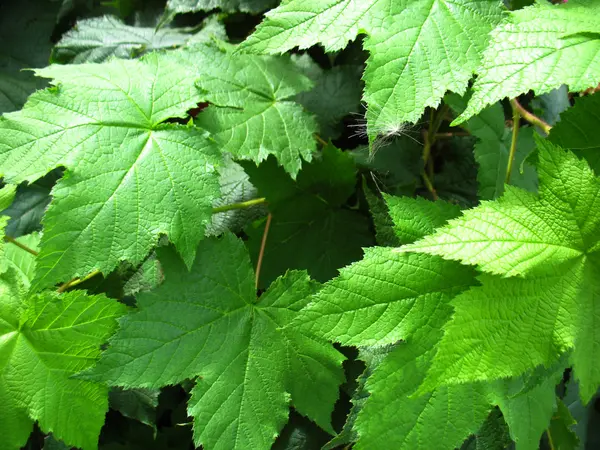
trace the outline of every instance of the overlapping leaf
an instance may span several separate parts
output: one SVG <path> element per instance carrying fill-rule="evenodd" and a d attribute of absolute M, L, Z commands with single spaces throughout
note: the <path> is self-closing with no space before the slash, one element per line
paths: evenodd
<path fill-rule="evenodd" d="M 600 174 L 600 134 L 596 132 L 600 126 L 600 93 L 592 96 L 576 99 L 573 107 L 561 114 L 559 123 L 553 127 L 548 139 L 552 142 L 564 148 L 569 148 L 576 154 L 585 158 L 588 162 L 596 174 Z"/>
<path fill-rule="evenodd" d="M 447 90 L 462 93 L 477 66 L 488 39 L 488 34 L 501 19 L 501 2 L 493 0 L 466 1 L 462 0 L 445 1 L 439 0 L 398 1 L 378 0 L 359 1 L 355 0 L 292 0 L 267 13 L 264 21 L 244 44 L 243 48 L 253 52 L 280 53 L 296 47 L 305 48 L 321 43 L 327 51 L 340 50 L 359 33 L 366 31 L 365 47 L 370 53 L 364 78 L 366 85 L 364 97 L 369 106 L 368 119 L 370 137 L 374 137 L 404 122 L 417 122 L 426 106 L 436 106 Z"/>
<path fill-rule="evenodd" d="M 199 87 L 205 92 L 204 99 L 213 104 L 198 116 L 197 123 L 211 132 L 223 150 L 231 154 L 236 159 L 251 160 L 258 164 L 272 154 L 293 178 L 297 175 L 303 160 L 310 161 L 317 144 L 312 135 L 317 131 L 315 119 L 293 100 L 293 96 L 312 87 L 309 79 L 298 71 L 296 65 L 287 57 L 267 57 L 237 54 L 227 50 L 209 46 L 195 46 L 175 53 L 174 58 L 195 69 Z"/>
<path fill-rule="evenodd" d="M 61 63 L 99 63 L 114 57 L 127 59 L 151 51 L 179 47 L 191 41 L 200 43 L 204 38 L 207 42 L 211 37 L 214 31 L 220 32 L 219 28 L 209 27 L 207 31 L 182 28 L 164 28 L 136 27 L 127 25 L 118 18 L 113 16 L 104 16 L 99 18 L 85 19 L 78 22 L 74 29 L 65 34 L 53 49 L 51 61 Z M 218 35 L 219 38 L 225 37 L 224 29 Z"/>
<path fill-rule="evenodd" d="M 352 157 L 332 146 L 326 146 L 321 155 L 303 168 L 295 182 L 270 159 L 257 168 L 249 164 L 245 167 L 260 195 L 266 197 L 272 216 L 272 220 L 264 253 L 261 276 L 261 288 L 289 269 L 306 269 L 314 279 L 324 282 L 334 277 L 340 268 L 361 258 L 362 248 L 373 244 L 367 216 L 344 205 L 355 190 L 356 172 Z M 249 236 L 248 245 L 252 257 L 256 261 L 260 250 L 265 223 L 249 226 L 245 230 Z"/>
<path fill-rule="evenodd" d="M 23 446 L 36 421 L 44 432 L 51 432 L 71 445 L 87 450 L 97 448 L 98 437 L 108 407 L 107 388 L 101 385 L 69 378 L 74 374 L 91 366 L 100 352 L 100 346 L 116 328 L 116 318 L 124 312 L 123 306 L 103 296 L 88 296 L 80 291 L 59 295 L 47 292 L 39 295 L 27 296 L 15 271 L 10 270 L 0 276 L 0 292 L 2 300 L 0 311 L 0 428 L 6 449 L 17 449 Z"/>
<path fill-rule="evenodd" d="M 195 443 L 208 449 L 268 449 L 287 420 L 289 399 L 299 412 L 306 415 L 327 429 L 339 385 L 343 377 L 341 366 L 343 358 L 333 347 L 296 329 L 286 327 L 293 319 L 303 315 L 302 309 L 318 286 L 302 272 L 291 272 L 276 281 L 260 298 L 256 298 L 253 271 L 243 243 L 232 235 L 227 234 L 221 239 L 207 239 L 201 243 L 191 273 L 186 269 L 173 251 L 163 252 L 161 258 L 167 279 L 161 287 L 138 298 L 139 311 L 125 318 L 121 324 L 121 328 L 95 369 L 83 377 L 102 380 L 112 385 L 150 387 L 158 387 L 198 377 L 188 405 L 188 412 L 194 419 Z"/>
<path fill-rule="evenodd" d="M 192 262 L 198 241 L 203 237 L 205 224 L 210 220 L 213 200 L 219 195 L 217 167 L 221 161 L 218 152 L 202 131 L 191 127 L 164 123 L 169 118 L 182 116 L 203 98 L 193 84 L 193 74 L 161 55 L 152 54 L 139 61 L 115 61 L 100 65 L 54 66 L 38 71 L 39 75 L 55 79 L 56 87 L 34 94 L 22 111 L 5 115 L 0 120 L 0 171 L 9 182 L 33 181 L 58 166 L 67 168 L 65 175 L 53 190 L 53 199 L 44 219 L 45 228 L 38 265 L 38 287 L 48 286 L 94 270 L 109 271 L 121 260 L 142 261 L 161 233 L 167 234 L 188 263 Z"/>
<path fill-rule="evenodd" d="M 168 0 L 167 5 L 168 10 L 175 13 L 186 13 L 202 11 L 209 11 L 217 8 L 227 12 L 232 12 L 239 11 L 253 13 L 259 13 L 268 9 L 276 5 L 279 0 Z"/>
<path fill-rule="evenodd" d="M 562 4 L 554 5 L 548 2 L 536 2 L 535 6 L 512 12 L 507 23 L 499 26 L 492 32 L 490 43 L 484 54 L 482 64 L 477 70 L 478 76 L 473 88 L 474 92 L 465 111 L 453 123 L 461 123 L 476 114 L 487 106 L 506 97 L 512 98 L 533 89 L 536 94 L 543 94 L 564 84 L 568 85 L 571 91 L 581 91 L 600 84 L 600 26 L 597 18 L 600 13 L 600 4 L 594 0 L 571 0 Z"/>
<path fill-rule="evenodd" d="M 483 200 L 493 200 L 503 195 L 512 137 L 512 130 L 505 127 L 504 113 L 500 103 L 496 103 L 470 119 L 465 125 L 472 135 L 476 136 L 479 140 L 474 149 L 475 158 L 479 166 L 478 170 L 479 198 Z M 534 130 L 530 127 L 522 127 L 519 131 L 513 163 L 514 169 L 511 174 L 510 184 L 531 191 L 535 192 L 537 187 L 537 176 L 533 167 L 524 161 L 535 148 L 533 136 Z M 467 103 L 467 99 L 454 95 L 446 95 L 446 102 L 459 114 L 463 111 Z"/>
<path fill-rule="evenodd" d="M 539 140 L 540 197 L 512 188 L 497 202 L 486 202 L 433 234 L 403 249 L 429 253 L 477 265 L 483 270 L 505 276 L 481 275 L 482 285 L 463 293 L 454 300 L 455 314 L 446 331 L 426 385 L 431 387 L 439 384 L 490 379 L 517 375 L 539 364 L 550 364 L 568 349 L 573 348 L 571 360 L 580 383 L 583 400 L 590 399 L 600 383 L 600 370 L 593 364 L 594 356 L 600 354 L 600 343 L 594 331 L 600 323 L 598 271 L 600 267 L 599 249 L 600 217 L 597 213 L 600 195 L 600 183 L 587 164 L 572 154 Z M 519 274 L 526 277 L 506 278 Z"/>

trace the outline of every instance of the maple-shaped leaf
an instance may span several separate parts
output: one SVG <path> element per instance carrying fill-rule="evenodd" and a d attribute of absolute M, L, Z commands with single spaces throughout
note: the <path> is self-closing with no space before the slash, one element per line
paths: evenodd
<path fill-rule="evenodd" d="M 0 276 L 0 294 L 2 301 L 0 312 L 0 430 L 5 448 L 15 450 L 23 446 L 36 420 L 43 432 L 50 432 L 71 445 L 85 450 L 97 448 L 98 436 L 108 408 L 108 391 L 105 386 L 87 381 L 72 379 L 72 375 L 93 365 L 100 352 L 100 346 L 112 333 L 117 325 L 116 318 L 123 314 L 125 307 L 103 296 L 88 296 L 80 290 L 60 295 L 49 292 L 28 296 L 15 272 L 10 270 Z"/>
<path fill-rule="evenodd" d="M 105 273 L 113 269 L 120 260 L 141 261 L 157 241 L 161 233 L 167 234 L 189 265 L 193 261 L 197 245 L 211 216 L 212 203 L 219 194 L 219 179 L 216 169 L 221 159 L 217 149 L 203 131 L 190 126 L 164 123 L 168 118 L 185 116 L 188 109 L 196 105 L 203 97 L 193 84 L 193 74 L 163 55 L 151 54 L 141 60 L 66 66 L 53 66 L 37 71 L 39 75 L 53 79 L 57 87 L 33 93 L 23 110 L 0 117 L 0 172 L 11 184 L 35 180 L 58 166 L 68 169 L 52 191 L 53 199 L 44 217 L 44 232 L 38 264 L 37 287 L 46 287 L 98 269 Z"/>
<path fill-rule="evenodd" d="M 391 2 L 387 0 L 292 0 L 267 13 L 264 21 L 241 47 L 251 52 L 280 53 L 296 47 L 302 49 L 321 43 L 327 51 L 340 50 L 360 33 L 368 33 L 364 46 L 370 53 L 364 78 L 366 85 L 364 99 L 369 106 L 368 117 L 369 134 L 372 138 L 405 122 L 416 122 L 427 106 L 437 106 L 447 90 L 462 93 L 477 66 L 488 39 L 488 34 L 502 18 L 501 2 L 494 0 L 403 0 Z"/>
<path fill-rule="evenodd" d="M 298 71 L 297 66 L 287 57 L 245 55 L 212 46 L 203 45 L 186 48 L 174 53 L 172 57 L 196 71 L 199 86 L 204 92 L 203 98 L 213 105 L 198 114 L 197 124 L 213 133 L 222 150 L 229 153 L 236 159 L 251 160 L 258 164 L 272 154 L 294 179 L 300 168 L 303 160 L 310 161 L 317 144 L 312 134 L 317 131 L 315 118 L 294 101 L 294 95 L 312 88 L 311 80 Z"/>
<path fill-rule="evenodd" d="M 494 200 L 503 194 L 512 138 L 512 129 L 506 128 L 504 114 L 501 103 L 497 102 L 471 118 L 463 125 L 478 141 L 474 148 L 475 158 L 479 166 L 477 176 L 479 187 L 478 191 L 480 200 Z M 532 127 L 521 127 L 517 138 L 516 151 L 513 162 L 514 169 L 511 173 L 510 184 L 534 192 L 537 188 L 537 176 L 534 168 L 524 161 L 535 148 L 533 135 L 534 131 Z M 449 93 L 445 98 L 446 103 L 459 115 L 466 107 L 468 98 Z"/>
<path fill-rule="evenodd" d="M 548 138 L 552 142 L 564 148 L 568 148 L 576 154 L 585 158 L 597 175 L 600 174 L 600 134 L 596 132 L 600 126 L 600 92 L 594 95 L 575 99 L 575 105 L 561 114 L 560 120 L 552 129 Z"/>
<path fill-rule="evenodd" d="M 478 76 L 473 88 L 474 93 L 466 109 L 452 124 L 459 124 L 476 114 L 487 106 L 506 97 L 512 98 L 533 89 L 537 95 L 549 92 L 564 84 L 568 85 L 571 91 L 582 91 L 588 88 L 597 86 L 600 82 L 600 22 L 596 19 L 600 13 L 600 4 L 595 0 L 571 0 L 563 4 L 555 5 L 548 2 L 536 2 L 534 6 L 512 12 L 508 21 L 494 29 L 488 46 L 484 53 L 481 65 L 477 70 Z"/>
<path fill-rule="evenodd" d="M 101 17 L 80 20 L 72 30 L 64 34 L 61 39 L 54 47 L 51 58 L 51 62 L 66 63 L 102 62 L 112 57 L 128 59 L 155 50 L 174 48 L 182 46 L 191 41 L 199 43 L 203 37 L 207 42 L 215 31 L 219 32 L 218 28 L 208 27 L 206 33 L 204 29 L 197 30 L 190 28 L 172 28 L 138 27 L 127 25 L 117 17 L 108 15 Z M 224 30 L 217 37 L 222 38 L 226 37 Z"/>
<path fill-rule="evenodd" d="M 343 379 L 341 364 L 343 356 L 325 342 L 287 326 L 296 318 L 303 315 L 302 309 L 319 286 L 303 272 L 291 272 L 275 281 L 260 298 L 256 297 L 254 272 L 242 241 L 229 233 L 220 239 L 213 238 L 202 241 L 190 273 L 173 250 L 158 249 L 167 280 L 158 289 L 138 296 L 139 311 L 123 318 L 120 329 L 94 370 L 81 376 L 119 386 L 158 387 L 179 382 L 187 378 L 197 378 L 188 407 L 188 412 L 194 419 L 195 443 L 209 449 L 268 449 L 287 420 L 290 397 L 292 406 L 330 431 L 330 415 L 338 395 L 338 386 Z"/>
<path fill-rule="evenodd" d="M 323 283 L 337 275 L 339 268 L 361 258 L 363 248 L 373 244 L 367 216 L 344 205 L 355 191 L 356 179 L 356 168 L 351 156 L 329 144 L 314 160 L 304 165 L 295 182 L 282 168 L 277 166 L 272 158 L 257 167 L 250 163 L 245 165 L 251 180 L 256 186 L 260 195 L 266 198 L 272 218 L 265 247 L 259 287 L 266 286 L 278 276 L 282 275 L 289 269 L 306 269 L 311 277 Z M 247 244 L 254 261 L 258 259 L 265 226 L 265 221 L 245 227 L 249 237 Z"/>
<path fill-rule="evenodd" d="M 429 253 L 478 265 L 481 269 L 503 276 L 481 275 L 481 285 L 463 293 L 454 300 L 455 314 L 449 324 L 433 364 L 428 385 L 498 378 L 517 375 L 539 364 L 550 364 L 568 349 L 573 348 L 571 359 L 580 382 L 582 399 L 587 400 L 595 393 L 600 381 L 600 368 L 594 364 L 595 355 L 600 355 L 600 342 L 595 332 L 600 322 L 598 271 L 600 267 L 600 217 L 596 213 L 600 200 L 600 182 L 586 163 L 571 153 L 538 139 L 540 192 L 538 197 L 512 187 L 497 202 L 485 202 L 424 239 L 401 249 Z"/>

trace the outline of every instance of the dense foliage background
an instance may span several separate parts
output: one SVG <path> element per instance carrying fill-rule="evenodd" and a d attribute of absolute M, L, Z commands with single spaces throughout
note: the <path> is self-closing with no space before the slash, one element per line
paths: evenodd
<path fill-rule="evenodd" d="M 600 1 L 391 0 L 5 0 L 0 9 L 0 449 L 305 449 L 594 449 L 600 447 L 600 179 Z"/>

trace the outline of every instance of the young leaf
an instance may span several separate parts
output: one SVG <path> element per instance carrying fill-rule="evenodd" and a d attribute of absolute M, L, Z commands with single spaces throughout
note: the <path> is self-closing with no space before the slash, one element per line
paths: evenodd
<path fill-rule="evenodd" d="M 295 95 L 312 87 L 310 80 L 298 71 L 296 66 L 288 57 L 265 57 L 240 54 L 210 46 L 194 46 L 179 51 L 173 55 L 181 63 L 195 69 L 199 87 L 205 92 L 204 99 L 213 104 L 197 116 L 197 124 L 213 133 L 222 150 L 228 152 L 236 159 L 251 160 L 258 164 L 272 154 L 293 178 L 297 175 L 303 160 L 310 161 L 317 144 L 312 135 L 318 130 L 314 118 L 292 99 Z"/>
<path fill-rule="evenodd" d="M 294 318 L 304 315 L 302 309 L 319 286 L 301 272 L 291 272 L 276 281 L 260 298 L 256 299 L 253 270 L 242 242 L 229 233 L 220 239 L 207 239 L 201 243 L 190 273 L 172 250 L 159 251 L 166 281 L 153 292 L 141 294 L 138 299 L 139 310 L 123 319 L 121 328 L 95 369 L 80 376 L 124 387 L 158 387 L 179 382 L 187 378 L 198 378 L 187 408 L 194 421 L 195 443 L 209 449 L 268 449 L 287 420 L 289 398 L 297 410 L 330 430 L 329 420 L 343 376 L 341 368 L 343 356 L 326 343 L 287 326 Z"/>
<path fill-rule="evenodd" d="M 596 132 L 600 126 L 600 93 L 590 96 L 576 99 L 574 106 L 563 113 L 558 124 L 553 127 L 548 139 L 552 142 L 564 148 L 569 148 L 576 154 L 585 158 L 597 175 L 600 174 L 600 134 Z"/>
<path fill-rule="evenodd" d="M 196 32 L 192 29 L 136 27 L 127 25 L 118 18 L 110 15 L 97 18 L 85 19 L 78 22 L 74 29 L 63 35 L 61 39 L 53 49 L 51 61 L 58 63 L 96 63 L 103 62 L 113 57 L 129 59 L 146 52 L 183 46 L 191 40 L 198 42 L 199 36 L 203 31 Z M 226 37 L 223 31 L 219 38 Z M 206 39 L 210 38 L 210 34 L 207 34 Z M 213 30 L 209 29 L 209 33 Z"/>
<path fill-rule="evenodd" d="M 363 248 L 373 243 L 367 216 L 343 206 L 355 190 L 356 178 L 356 169 L 350 156 L 332 146 L 326 146 L 320 156 L 305 166 L 298 176 L 296 183 L 270 159 L 257 168 L 248 163 L 246 170 L 262 196 L 266 197 L 273 217 L 265 249 L 261 273 L 261 286 L 265 286 L 288 269 L 306 269 L 314 279 L 324 282 L 336 276 L 339 268 L 361 258 Z M 246 231 L 249 236 L 248 245 L 252 258 L 256 260 L 259 253 L 265 224 L 247 227 Z"/>
<path fill-rule="evenodd" d="M 33 94 L 22 111 L 0 117 L 0 171 L 9 182 L 33 181 L 58 166 L 66 166 L 66 173 L 53 190 L 53 199 L 44 219 L 44 232 L 38 264 L 37 287 L 45 287 L 97 269 L 105 273 L 113 269 L 119 260 L 142 261 L 162 233 L 167 234 L 188 263 L 192 262 L 197 245 L 211 216 L 213 200 L 220 194 L 216 167 L 221 163 L 218 151 L 202 130 L 163 122 L 169 118 L 182 116 L 203 98 L 193 85 L 192 74 L 161 55 L 151 54 L 141 60 L 67 66 L 53 66 L 37 71 L 43 77 L 54 78 L 57 87 Z"/>
<path fill-rule="evenodd" d="M 456 0 L 450 3 L 438 0 L 403 0 L 390 3 L 386 0 L 290 0 L 266 14 L 266 19 L 241 47 L 252 52 L 281 53 L 297 46 L 301 49 L 321 43 L 328 52 L 341 49 L 360 32 L 366 31 L 369 35 L 364 46 L 370 53 L 364 78 L 366 85 L 364 98 L 369 106 L 368 116 L 369 136 L 373 138 L 404 122 L 416 122 L 426 107 L 438 105 L 446 90 L 463 93 L 486 45 L 488 34 L 501 19 L 501 2 L 494 0 Z"/>
<path fill-rule="evenodd" d="M 554 5 L 548 2 L 536 2 L 535 6 L 512 12 L 508 22 L 497 27 L 491 34 L 490 44 L 484 53 L 481 66 L 477 69 L 478 77 L 473 87 L 474 93 L 466 109 L 452 124 L 460 124 L 490 105 L 506 97 L 512 98 L 533 89 L 538 96 L 567 83 L 571 91 L 581 91 L 598 85 L 600 80 L 600 26 L 597 18 L 600 13 L 600 3 L 594 0 L 571 0 L 564 4 Z"/>
<path fill-rule="evenodd" d="M 116 318 L 123 314 L 125 307 L 103 296 L 87 296 L 81 290 L 59 295 L 49 292 L 37 295 L 26 296 L 17 275 L 11 270 L 0 276 L 3 306 L 0 310 L 0 416 L 0 430 L 7 448 L 15 450 L 23 445 L 32 427 L 32 421 L 37 421 L 43 432 L 51 432 L 71 445 L 85 449 L 97 449 L 98 436 L 108 407 L 107 388 L 101 385 L 71 378 L 73 374 L 90 367 L 100 352 L 99 347 L 112 333 L 116 327 Z"/>

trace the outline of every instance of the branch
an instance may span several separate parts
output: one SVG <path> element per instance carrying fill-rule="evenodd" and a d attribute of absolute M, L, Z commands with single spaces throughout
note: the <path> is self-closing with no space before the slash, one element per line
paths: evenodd
<path fill-rule="evenodd" d="M 542 119 L 536 116 L 528 111 L 518 102 L 517 98 L 514 98 L 509 101 L 513 110 L 513 115 L 515 110 L 517 110 L 522 118 L 529 123 L 540 128 L 548 135 L 553 127 Z"/>
<path fill-rule="evenodd" d="M 12 244 L 33 255 L 37 257 L 40 253 L 36 251 L 21 243 L 15 239 L 11 237 L 7 236 L 5 236 L 4 240 Z"/>
<path fill-rule="evenodd" d="M 101 271 L 97 270 L 95 270 L 86 276 L 82 278 L 75 278 L 65 283 L 59 287 L 57 291 L 58 293 L 62 293 L 68 289 L 72 287 L 80 284 L 96 276 L 97 275 L 101 274 Z"/>
<path fill-rule="evenodd" d="M 213 208 L 212 213 L 215 214 L 225 212 L 232 210 L 248 208 L 257 205 L 266 203 L 266 198 L 258 198 L 243 202 L 231 204 Z"/>
<path fill-rule="evenodd" d="M 264 255 L 268 235 L 272 218 L 272 213 L 268 213 L 267 219 L 264 230 L 260 249 L 259 253 L 258 258 L 255 276 L 255 288 L 258 289 L 260 273 Z"/>

